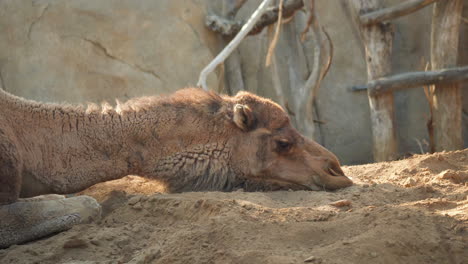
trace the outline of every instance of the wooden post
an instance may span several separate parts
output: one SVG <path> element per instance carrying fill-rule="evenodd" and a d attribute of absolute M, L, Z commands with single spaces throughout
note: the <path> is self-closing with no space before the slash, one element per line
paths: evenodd
<path fill-rule="evenodd" d="M 438 1 L 434 4 L 431 38 L 431 64 L 432 70 L 456 66 L 457 61 L 460 23 L 463 4 L 463 0 L 451 0 L 449 1 Z M 460 86 L 457 82 L 449 84 L 436 84 L 433 100 L 433 115 L 432 122 L 434 130 L 435 144 L 435 151 L 450 150 L 460 149 L 463 145 L 462 136 L 461 113 L 462 109 Z"/>
<path fill-rule="evenodd" d="M 389 92 L 384 94 L 374 95 L 368 93 L 373 137 L 373 152 L 375 161 L 385 161 L 395 159 L 397 155 L 397 142 L 394 121 L 394 100 L 393 93 Z M 367 64 L 368 78 L 368 82 L 390 74 L 391 72 L 391 55 L 394 31 L 392 25 L 388 23 L 379 23 L 368 25 L 362 25 L 358 19 L 357 21 L 361 34 L 361 38 L 365 47 L 365 55 Z M 358 16 L 364 12 L 368 12 L 376 10 L 382 6 L 379 0 L 354 0 L 351 2 L 354 7 Z"/>

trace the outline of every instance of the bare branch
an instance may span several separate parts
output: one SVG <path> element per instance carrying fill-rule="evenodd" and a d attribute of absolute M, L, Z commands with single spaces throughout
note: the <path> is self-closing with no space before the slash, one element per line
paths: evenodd
<path fill-rule="evenodd" d="M 233 36 L 239 32 L 243 23 L 242 21 L 234 21 L 220 17 L 216 15 L 211 15 L 206 17 L 205 25 L 213 31 L 228 37 Z M 248 35 L 254 35 L 259 33 L 267 26 L 276 23 L 278 19 L 279 7 L 275 6 L 267 9 L 261 17 L 248 33 Z M 297 10 L 301 9 L 304 5 L 302 0 L 285 0 L 283 7 L 282 18 L 286 19 L 293 16 Z"/>
<path fill-rule="evenodd" d="M 271 63 L 271 59 L 278 41 L 282 22 L 283 2 L 285 0 L 280 0 L 279 7 L 278 19 L 274 36 L 269 46 L 266 58 L 266 66 L 268 67 Z"/>
<path fill-rule="evenodd" d="M 304 86 L 304 92 L 308 94 L 307 99 L 307 104 L 312 105 L 317 91 L 320 85 L 321 69 L 322 43 L 319 24 L 318 24 L 316 11 L 315 10 L 314 1 L 310 1 L 312 2 L 310 10 L 312 19 L 311 22 L 311 26 L 313 38 L 315 42 L 314 51 L 314 58 L 312 71 Z"/>
<path fill-rule="evenodd" d="M 286 100 L 283 92 L 281 83 L 279 70 L 277 65 L 276 56 L 277 55 L 273 54 L 272 57 L 271 73 L 273 85 L 274 90 L 275 90 L 278 101 L 280 105 L 285 106 L 287 110 L 288 108 L 287 102 Z M 291 112 L 293 111 L 288 111 Z"/>
<path fill-rule="evenodd" d="M 207 86 L 206 81 L 208 74 L 212 72 L 217 66 L 225 60 L 240 43 L 251 30 L 255 25 L 255 24 L 260 18 L 267 8 L 271 0 L 263 0 L 262 2 L 236 36 L 208 65 L 204 68 L 200 74 L 199 80 L 197 86 L 201 86 L 204 90 L 208 90 Z"/>
<path fill-rule="evenodd" d="M 368 89 L 370 94 L 374 96 L 380 94 L 394 91 L 414 87 L 418 87 L 426 85 L 453 83 L 468 81 L 468 65 L 463 67 L 459 67 L 434 71 L 409 72 L 395 75 L 374 80 L 370 82 L 366 85 L 356 86 L 350 89 L 354 91 Z"/>
<path fill-rule="evenodd" d="M 242 71 L 241 60 L 240 55 L 238 50 L 234 50 L 224 62 L 225 75 L 219 80 L 221 81 L 225 80 L 226 90 L 225 90 L 228 94 L 233 95 L 237 93 L 238 91 L 245 90 L 245 86 Z M 222 16 L 224 16 L 233 20 L 239 10 L 248 0 L 223 0 Z M 222 37 L 223 46 L 226 46 L 232 39 L 228 37 Z"/>
<path fill-rule="evenodd" d="M 304 133 L 309 136 L 313 137 L 314 133 L 314 102 L 316 94 L 320 86 L 322 69 L 321 65 L 322 49 L 323 49 L 320 28 L 315 7 L 315 0 L 311 0 L 309 7 L 310 16 L 307 25 L 307 29 L 310 25 L 312 37 L 314 40 L 314 53 L 312 69 L 310 74 L 308 78 L 303 85 L 299 91 L 300 96 L 303 98 L 300 102 L 300 106 L 304 106 L 305 107 L 304 111 L 305 119 L 300 121 L 304 122 Z M 302 116 L 298 116 L 298 119 L 302 118 Z"/>
<path fill-rule="evenodd" d="M 304 42 L 305 40 L 306 35 L 310 28 L 315 18 L 315 14 L 311 12 L 309 15 L 308 19 L 306 23 L 306 25 L 304 29 L 301 33 L 301 42 Z M 313 8 L 313 0 L 310 0 L 310 9 Z"/>
<path fill-rule="evenodd" d="M 329 45 L 329 54 L 327 62 L 325 66 L 321 75 L 320 82 L 323 80 L 328 73 L 329 70 L 331 66 L 334 54 L 334 46 L 330 36 L 323 26 L 322 25 L 322 30 L 327 38 Z"/>
<path fill-rule="evenodd" d="M 425 7 L 425 6 L 429 5 L 433 3 L 438 0 L 412 0 L 408 1 L 405 1 L 400 4 L 391 7 L 385 8 L 379 10 L 364 14 L 359 17 L 360 22 L 364 25 L 374 24 L 394 19 L 414 12 Z"/>

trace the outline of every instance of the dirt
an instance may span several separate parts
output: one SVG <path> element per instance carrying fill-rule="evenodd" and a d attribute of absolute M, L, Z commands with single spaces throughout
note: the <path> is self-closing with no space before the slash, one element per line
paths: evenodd
<path fill-rule="evenodd" d="M 134 176 L 130 176 L 120 180 L 99 184 L 83 192 L 98 199 L 103 204 L 103 218 L 96 223 L 76 226 L 68 231 L 37 241 L 0 250 L 0 263 L 468 263 L 468 149 L 460 151 L 440 153 L 430 155 L 417 155 L 404 160 L 347 167 L 343 170 L 356 181 L 354 186 L 334 192 L 285 191 L 267 192 L 245 192 L 241 190 L 232 193 L 212 192 L 165 194 L 162 185 Z"/>

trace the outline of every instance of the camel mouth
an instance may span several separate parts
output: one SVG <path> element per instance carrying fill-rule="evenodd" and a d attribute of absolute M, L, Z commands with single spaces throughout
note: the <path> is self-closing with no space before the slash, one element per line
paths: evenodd
<path fill-rule="evenodd" d="M 353 179 L 353 178 L 347 175 L 345 175 L 341 173 L 337 172 L 331 168 L 328 168 L 327 170 L 330 175 L 337 177 L 344 177 L 352 181 Z"/>
<path fill-rule="evenodd" d="M 267 174 L 263 174 L 262 177 L 257 176 L 252 178 L 253 180 L 275 184 L 276 184 L 283 188 L 287 188 L 288 187 L 292 189 L 312 191 L 330 191 L 351 186 L 353 183 L 351 178 L 343 174 L 343 172 L 335 170 L 330 167 L 323 169 L 319 171 L 313 170 L 308 175 L 309 180 L 306 182 L 299 182 L 296 180 L 283 177 L 275 177 L 271 175 Z M 338 188 L 334 184 L 329 182 L 330 178 L 336 179 L 342 182 Z"/>

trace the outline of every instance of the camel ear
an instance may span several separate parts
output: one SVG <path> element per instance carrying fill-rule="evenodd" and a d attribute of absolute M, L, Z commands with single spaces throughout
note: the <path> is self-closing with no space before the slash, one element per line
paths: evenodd
<path fill-rule="evenodd" d="M 254 116 L 252 111 L 248 106 L 240 104 L 235 104 L 233 110 L 234 113 L 233 118 L 234 123 L 242 130 L 244 131 L 248 131 L 252 129 L 254 124 Z"/>

